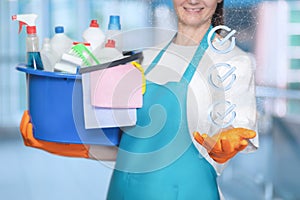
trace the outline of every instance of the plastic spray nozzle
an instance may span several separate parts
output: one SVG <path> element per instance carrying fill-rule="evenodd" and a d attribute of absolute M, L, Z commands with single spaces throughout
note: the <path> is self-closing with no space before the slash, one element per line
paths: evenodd
<path fill-rule="evenodd" d="M 19 21 L 19 33 L 21 32 L 23 25 L 34 26 L 36 26 L 36 20 L 38 16 L 39 15 L 33 14 L 20 14 L 16 15 L 13 15 L 12 18 L 13 21 Z"/>

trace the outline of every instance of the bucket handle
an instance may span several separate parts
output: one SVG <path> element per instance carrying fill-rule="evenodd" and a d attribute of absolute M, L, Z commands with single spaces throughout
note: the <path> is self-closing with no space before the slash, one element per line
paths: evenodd
<path fill-rule="evenodd" d="M 124 64 L 137 60 L 139 60 L 143 59 L 143 53 L 141 52 L 139 52 L 137 53 L 127 57 L 110 62 L 96 65 L 91 66 L 87 67 L 80 68 L 78 72 L 80 73 L 78 74 L 82 74 L 91 72 L 101 70 L 108 68 L 113 67 Z"/>

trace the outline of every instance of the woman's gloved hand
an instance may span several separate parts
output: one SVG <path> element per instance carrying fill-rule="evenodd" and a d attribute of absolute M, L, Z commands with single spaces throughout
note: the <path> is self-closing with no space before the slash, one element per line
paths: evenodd
<path fill-rule="evenodd" d="M 88 145 L 78 144 L 74 144 L 60 143 L 43 141 L 35 139 L 33 135 L 33 126 L 31 122 L 30 121 L 30 116 L 28 111 L 25 111 L 22 118 L 20 125 L 20 131 L 22 135 L 24 143 L 27 146 L 37 148 L 57 155 L 70 157 L 74 157 L 89 158 L 89 150 L 90 146 Z"/>
<path fill-rule="evenodd" d="M 244 150 L 247 147 L 248 143 L 247 139 L 251 139 L 256 136 L 256 132 L 252 130 L 243 128 L 231 128 L 233 129 L 226 130 L 219 133 L 211 137 L 206 134 L 204 134 L 200 135 L 199 132 L 194 132 L 193 134 L 196 141 L 204 147 L 205 147 L 209 154 L 211 158 L 215 161 L 219 163 L 224 163 L 226 162 L 233 157 L 240 151 Z"/>

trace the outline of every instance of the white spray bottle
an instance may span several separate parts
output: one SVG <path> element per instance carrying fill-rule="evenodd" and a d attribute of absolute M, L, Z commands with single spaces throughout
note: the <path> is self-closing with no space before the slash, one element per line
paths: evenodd
<path fill-rule="evenodd" d="M 27 66 L 31 68 L 42 70 L 44 69 L 39 50 L 39 39 L 36 33 L 36 20 L 38 16 L 39 15 L 33 14 L 20 14 L 18 15 L 13 15 L 12 18 L 13 21 L 19 21 L 19 33 L 21 32 L 23 25 L 26 25 L 27 36 L 26 41 L 27 61 Z"/>

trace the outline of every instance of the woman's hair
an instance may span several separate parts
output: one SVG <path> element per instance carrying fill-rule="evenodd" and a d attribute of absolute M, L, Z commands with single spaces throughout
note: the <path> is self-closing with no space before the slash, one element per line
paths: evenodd
<path fill-rule="evenodd" d="M 224 23 L 224 0 L 222 1 L 221 2 L 217 4 L 217 7 L 215 12 L 212 18 L 212 23 L 213 27 L 220 25 L 223 25 Z"/>

